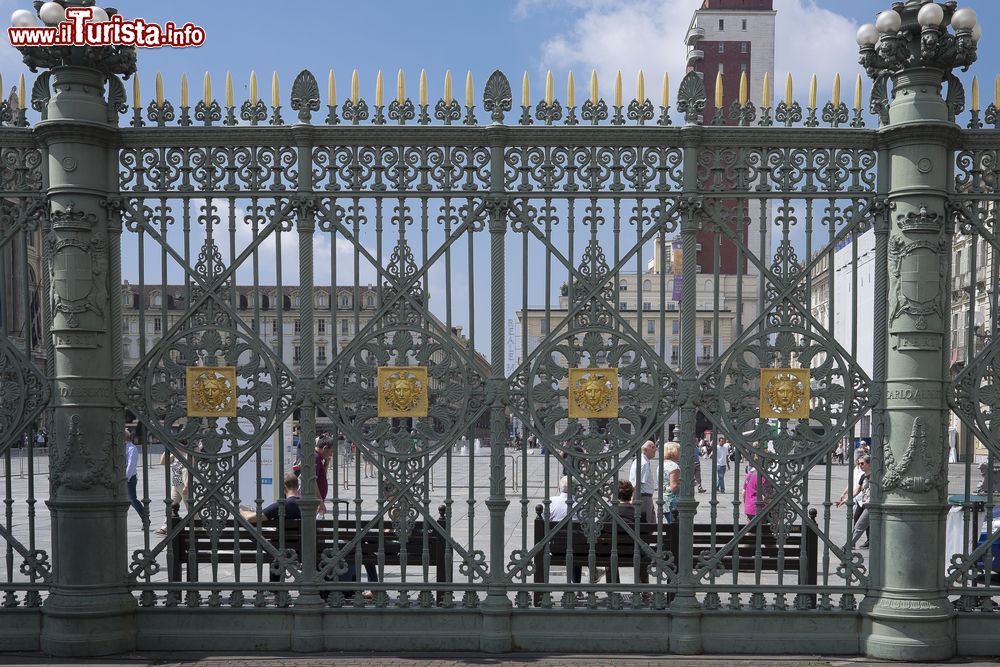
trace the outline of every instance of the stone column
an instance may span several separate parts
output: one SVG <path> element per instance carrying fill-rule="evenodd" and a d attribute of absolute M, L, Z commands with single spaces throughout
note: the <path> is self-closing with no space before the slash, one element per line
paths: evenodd
<path fill-rule="evenodd" d="M 881 495 L 880 511 L 881 529 L 871 534 L 882 542 L 872 552 L 881 556 L 879 567 L 872 570 L 872 595 L 866 600 L 863 645 L 867 655 L 896 660 L 937 660 L 954 655 L 955 642 L 952 607 L 944 592 L 944 522 L 947 511 L 947 442 L 945 385 L 948 380 L 947 289 L 950 272 L 951 236 L 946 223 L 945 207 L 953 157 L 950 145 L 958 133 L 942 95 L 942 70 L 921 68 L 901 71 L 892 76 L 895 92 L 889 111 L 889 123 L 883 130 L 890 162 L 879 167 L 890 170 L 890 228 L 888 242 L 888 326 L 887 375 L 885 385 L 885 437 L 881 445 L 881 473 L 873 479 Z"/>
<path fill-rule="evenodd" d="M 51 329 L 55 350 L 53 374 L 54 431 L 52 435 L 49 509 L 52 515 L 53 584 L 45 604 L 41 646 L 47 654 L 62 656 L 90 656 L 133 650 L 135 641 L 134 599 L 127 589 L 126 512 L 130 512 L 124 476 L 123 411 L 115 399 L 114 384 L 121 371 L 121 354 L 116 352 L 121 323 L 114 321 L 115 300 L 120 300 L 120 221 L 108 205 L 108 194 L 117 191 L 117 126 L 104 99 L 105 74 L 93 68 L 60 66 L 50 71 L 54 92 L 47 106 L 47 117 L 35 131 L 48 152 L 50 211 L 44 245 L 50 268 Z"/>

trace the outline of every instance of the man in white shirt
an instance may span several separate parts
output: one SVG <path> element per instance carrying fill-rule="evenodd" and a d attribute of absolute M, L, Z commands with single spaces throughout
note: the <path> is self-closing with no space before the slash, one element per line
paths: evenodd
<path fill-rule="evenodd" d="M 550 498 L 549 513 L 550 522 L 556 522 L 561 520 L 566 517 L 568 509 L 568 478 L 564 475 L 559 482 L 559 486 L 560 494 Z"/>
<path fill-rule="evenodd" d="M 641 522 L 655 522 L 655 514 L 653 508 L 653 498 L 655 494 L 658 481 L 656 471 L 650 464 L 651 460 L 656 456 L 656 445 L 652 440 L 648 440 L 643 444 L 639 461 L 639 483 L 637 483 L 636 468 L 637 461 L 633 458 L 628 479 L 639 493 L 640 500 Z"/>
<path fill-rule="evenodd" d="M 729 459 L 731 452 L 731 447 L 724 436 L 720 436 L 718 441 L 716 463 L 716 469 L 717 473 L 716 486 L 718 493 L 726 493 L 725 485 L 726 473 L 728 469 Z"/>
<path fill-rule="evenodd" d="M 125 474 L 129 499 L 136 512 L 140 517 L 144 524 L 146 520 L 143 504 L 137 497 L 137 475 L 139 459 L 139 452 L 137 447 L 133 440 L 133 435 L 131 429 L 126 429 L 124 434 L 125 444 Z"/>
<path fill-rule="evenodd" d="M 567 514 L 569 501 L 568 490 L 568 480 L 567 476 L 562 476 L 559 482 L 559 494 L 550 498 L 549 513 L 549 521 L 555 523 L 565 518 Z M 580 583 L 582 579 L 582 565 L 573 565 L 571 574 L 573 583 Z"/>

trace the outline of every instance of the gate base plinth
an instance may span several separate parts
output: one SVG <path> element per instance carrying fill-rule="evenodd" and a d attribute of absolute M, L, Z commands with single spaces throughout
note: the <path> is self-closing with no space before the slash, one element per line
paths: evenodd
<path fill-rule="evenodd" d="M 101 593 L 97 591 L 70 593 L 52 593 L 44 603 L 40 648 L 44 654 L 59 657 L 91 657 L 124 653 L 134 651 L 136 646 L 135 617 L 134 613 L 136 606 L 134 598 L 126 593 Z"/>
<path fill-rule="evenodd" d="M 506 595 L 488 594 L 481 607 L 482 619 L 482 625 L 480 633 L 480 651 L 487 653 L 507 653 L 513 649 L 511 630 L 511 623 L 512 605 Z"/>
<path fill-rule="evenodd" d="M 951 659 L 956 653 L 956 644 L 954 620 L 951 614 L 938 612 L 932 615 L 920 616 L 912 615 L 900 616 L 898 610 L 885 608 L 886 603 L 901 602 L 893 600 L 884 600 L 875 606 L 872 614 L 864 620 L 861 648 L 868 657 L 891 660 L 908 661 L 926 661 Z"/>

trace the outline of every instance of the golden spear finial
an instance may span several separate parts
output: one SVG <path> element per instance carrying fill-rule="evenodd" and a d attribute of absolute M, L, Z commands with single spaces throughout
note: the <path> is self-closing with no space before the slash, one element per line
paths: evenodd
<path fill-rule="evenodd" d="M 527 72 L 525 71 L 523 75 L 522 82 L 522 106 L 526 107 L 531 105 L 530 96 L 530 90 L 529 77 Z"/>
<path fill-rule="evenodd" d="M 255 71 L 253 69 L 250 74 L 249 91 L 250 104 L 255 106 L 259 100 L 257 78 Z"/>
<path fill-rule="evenodd" d="M 351 99 L 352 103 L 357 104 L 360 98 L 359 87 L 359 79 L 358 70 L 354 69 L 352 73 L 351 88 Z"/>
<path fill-rule="evenodd" d="M 155 98 L 157 107 L 162 107 L 164 102 L 163 83 L 161 72 L 157 72 L 155 80 Z"/>
<path fill-rule="evenodd" d="M 724 102 L 723 79 L 723 75 L 721 69 L 717 73 L 715 88 L 715 105 L 716 109 L 722 109 Z"/>
<path fill-rule="evenodd" d="M 763 80 L 761 101 L 762 107 L 769 108 L 772 106 L 772 94 L 769 73 L 765 72 Z"/>
<path fill-rule="evenodd" d="M 397 102 L 402 105 L 406 98 L 405 95 L 405 81 L 403 69 L 399 69 L 397 73 Z"/>
<path fill-rule="evenodd" d="M 203 96 L 203 101 L 206 107 L 211 105 L 213 101 L 211 77 L 209 72 L 207 70 L 204 75 Z"/>
<path fill-rule="evenodd" d="M 789 72 L 786 76 L 785 100 L 785 104 L 790 108 L 793 104 L 793 82 L 791 73 Z"/>
<path fill-rule="evenodd" d="M 810 79 L 809 98 L 809 103 L 808 108 L 816 108 L 817 86 L 817 78 L 815 74 L 813 74 Z"/>
<path fill-rule="evenodd" d="M 669 107 L 670 98 L 669 85 L 669 74 L 665 71 L 663 75 L 662 83 L 661 100 L 661 106 L 665 108 Z"/>
<path fill-rule="evenodd" d="M 551 69 L 547 71 L 545 86 L 545 100 L 547 104 L 551 105 L 554 99 L 553 80 Z"/>
<path fill-rule="evenodd" d="M 977 112 L 980 110 L 979 101 L 979 86 L 977 77 L 974 76 L 973 78 L 971 90 L 971 99 L 970 110 L 973 112 Z"/>
<path fill-rule="evenodd" d="M 427 82 L 425 69 L 421 69 L 419 80 L 419 106 L 427 106 Z"/>
<path fill-rule="evenodd" d="M 854 110 L 860 111 L 862 107 L 862 78 L 860 74 L 858 74 L 856 80 L 855 86 L 854 105 Z"/>
<path fill-rule="evenodd" d="M 618 107 L 622 106 L 622 86 L 621 71 L 617 69 L 614 88 L 614 105 Z"/>
<path fill-rule="evenodd" d="M 133 108 L 137 109 L 141 108 L 140 79 L 137 72 L 133 78 L 132 93 L 133 91 Z M 0 90 L 2 90 L 2 80 L 0 80 Z"/>
<path fill-rule="evenodd" d="M 474 95 L 473 76 L 471 70 L 468 70 L 466 80 L 466 107 L 471 108 L 474 106 Z"/>
<path fill-rule="evenodd" d="M 445 75 L 444 84 L 444 93 L 443 98 L 446 105 L 450 105 L 452 100 L 452 77 L 450 71 L 451 70 L 447 70 Z"/>
<path fill-rule="evenodd" d="M 377 73 L 376 79 L 375 102 L 375 107 L 383 106 L 384 100 L 383 75 L 380 68 Z"/>
<path fill-rule="evenodd" d="M 596 105 L 598 102 L 598 79 L 597 75 L 596 70 L 592 70 L 590 81 L 590 100 L 593 105 Z"/>
<path fill-rule="evenodd" d="M 334 72 L 331 68 L 328 73 L 328 106 L 336 106 L 337 102 L 336 95 L 336 84 Z"/>
<path fill-rule="evenodd" d="M 746 105 L 749 100 L 748 80 L 746 71 L 742 71 L 741 76 L 739 90 L 739 102 L 741 107 Z"/>
<path fill-rule="evenodd" d="M 644 75 L 642 69 L 639 69 L 637 77 L 637 95 L 636 100 L 640 105 L 644 103 L 646 99 L 644 87 Z"/>
<path fill-rule="evenodd" d="M 280 102 L 279 83 L 277 72 L 273 70 L 272 79 L 272 107 L 276 108 L 280 106 Z"/>
<path fill-rule="evenodd" d="M 834 107 L 838 107 L 841 102 L 841 80 L 839 72 L 835 74 L 833 86 L 833 91 L 832 102 Z"/>
<path fill-rule="evenodd" d="M 569 71 L 568 75 L 567 84 L 567 104 L 570 108 L 575 106 L 575 84 L 574 77 L 572 71 Z"/>
<path fill-rule="evenodd" d="M 227 71 L 226 76 L 225 82 L 226 94 L 226 106 L 231 108 L 234 107 L 233 90 L 231 71 Z"/>

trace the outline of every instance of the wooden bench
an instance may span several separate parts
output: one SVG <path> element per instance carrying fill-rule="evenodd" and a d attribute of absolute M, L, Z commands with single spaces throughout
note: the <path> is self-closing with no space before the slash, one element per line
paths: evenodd
<path fill-rule="evenodd" d="M 182 566 L 186 571 L 186 581 L 198 581 L 198 566 L 203 564 L 252 565 L 262 562 L 269 569 L 272 558 L 259 546 L 258 535 L 277 549 L 281 543 L 278 522 L 264 522 L 250 530 L 233 520 L 229 520 L 214 543 L 211 535 L 200 521 L 188 525 L 173 538 L 168 553 L 168 581 L 182 581 Z M 355 565 L 357 549 L 360 549 L 362 565 L 377 566 L 380 550 L 385 566 L 413 566 L 420 567 L 424 565 L 424 522 L 417 520 L 406 543 L 406 563 L 402 563 L 403 548 L 392 521 L 386 519 L 378 523 L 365 533 L 347 559 L 349 565 Z M 343 546 L 354 540 L 357 534 L 355 520 L 346 518 L 340 520 L 335 534 L 333 519 L 317 519 L 317 563 L 323 550 L 337 544 Z M 450 581 L 450 573 L 445 561 L 445 538 L 429 526 L 426 532 L 428 565 L 435 570 L 437 582 Z M 301 557 L 301 522 L 285 520 L 284 549 L 294 549 Z M 440 505 L 438 522 L 446 530 L 445 507 Z"/>
<path fill-rule="evenodd" d="M 720 561 L 730 572 L 735 564 L 741 572 L 777 572 L 780 562 L 785 573 L 794 573 L 799 584 L 816 586 L 818 570 L 818 537 L 814 531 L 808 529 L 803 540 L 802 525 L 792 526 L 780 558 L 777 541 L 769 526 L 762 524 L 760 532 L 760 558 L 757 557 L 757 529 L 751 529 L 741 537 L 737 546 L 729 551 Z M 572 554 L 572 566 L 588 567 L 592 564 L 590 543 L 578 523 L 573 522 L 571 532 L 565 525 L 550 537 L 547 548 L 539 549 L 534 558 L 534 583 L 549 583 L 548 572 L 545 566 L 546 555 L 550 565 L 567 567 Z M 634 567 L 635 541 L 620 525 L 614 533 L 611 521 L 605 523 L 594 545 L 594 566 L 609 568 L 609 582 L 613 584 L 617 577 L 612 572 L 612 541 L 614 535 L 617 546 L 617 568 Z M 702 552 L 712 551 L 713 529 L 712 524 L 698 523 L 694 525 L 693 552 L 695 567 Z M 677 555 L 679 540 L 679 523 L 663 524 L 662 545 L 665 550 Z M 543 516 L 543 505 L 537 504 L 534 525 L 535 545 L 542 543 L 546 535 L 557 523 L 547 523 Z M 735 538 L 734 526 L 730 524 L 714 524 L 714 544 L 716 550 L 726 546 Z M 642 543 L 655 550 L 657 542 L 657 523 L 640 523 L 638 536 Z M 640 572 L 644 575 L 651 560 L 640 548 Z M 809 509 L 810 518 L 815 521 L 816 509 Z M 541 595 L 536 593 L 535 597 L 537 605 Z M 627 522 L 633 529 L 635 524 Z M 734 559 L 734 552 L 740 556 Z"/>

